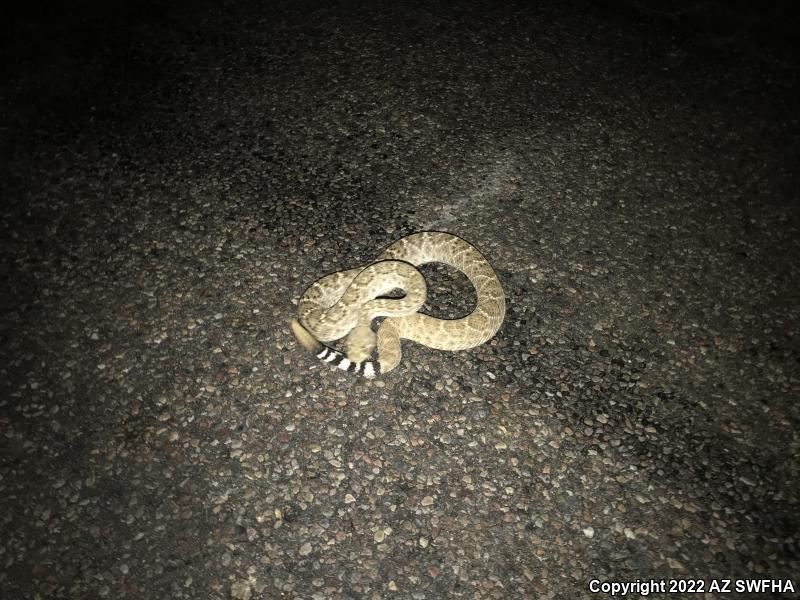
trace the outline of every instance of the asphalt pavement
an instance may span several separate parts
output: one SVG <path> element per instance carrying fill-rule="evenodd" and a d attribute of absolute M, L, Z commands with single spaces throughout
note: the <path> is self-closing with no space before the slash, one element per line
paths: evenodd
<path fill-rule="evenodd" d="M 800 347 L 798 66 L 790 2 L 755 11 L 744 3 L 568 2 L 227 2 L 78 3 L 58 10 L 22 4 L 5 24 L 0 96 L 0 593 L 2 599 L 120 599 L 779 598 L 800 598 Z M 328 273 L 365 264 L 405 234 L 428 230 L 452 232 L 477 246 L 497 272 L 506 293 L 507 317 L 494 339 L 476 349 L 447 353 L 406 342 L 400 367 L 374 382 L 332 369 L 298 347 L 288 327 L 305 287 Z M 433 264 L 422 268 L 430 289 L 424 312 L 451 319 L 471 311 L 475 294 L 462 272 Z"/>

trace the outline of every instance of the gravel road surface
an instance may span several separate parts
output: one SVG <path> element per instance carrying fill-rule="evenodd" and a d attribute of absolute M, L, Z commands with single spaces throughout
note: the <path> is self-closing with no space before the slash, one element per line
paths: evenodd
<path fill-rule="evenodd" d="M 736 12 L 720 2 L 254 2 L 101 3 L 88 0 L 52 12 L 22 4 L 4 25 L 0 106 L 0 599 L 503 599 L 656 598 L 798 598 L 800 589 L 800 250 L 798 72 L 790 3 L 772 2 L 773 11 Z M 423 229 L 453 232 L 477 246 L 497 271 L 508 299 L 506 321 L 490 343 L 454 354 L 407 343 L 398 369 L 375 382 L 331 369 L 300 349 L 287 327 L 305 287 L 325 274 L 367 263 L 392 241 Z M 430 287 L 425 313 L 458 318 L 474 305 L 474 292 L 463 273 L 434 264 L 423 269 Z M 641 582 L 625 592 L 609 585 Z"/>

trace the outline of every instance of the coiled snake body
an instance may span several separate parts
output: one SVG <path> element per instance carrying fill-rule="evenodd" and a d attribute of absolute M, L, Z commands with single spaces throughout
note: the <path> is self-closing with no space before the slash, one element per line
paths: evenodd
<path fill-rule="evenodd" d="M 369 265 L 331 274 L 315 282 L 305 292 L 297 305 L 299 320 L 292 321 L 291 328 L 299 343 L 319 358 L 343 370 L 352 371 L 370 378 L 393 370 L 401 360 L 401 339 L 407 339 L 440 350 L 456 351 L 478 346 L 493 337 L 503 322 L 505 311 L 505 296 L 497 275 L 486 260 L 475 247 L 457 236 L 441 232 L 420 232 L 395 241 Z M 430 262 L 441 262 L 464 272 L 476 290 L 477 302 L 474 311 L 462 318 L 450 320 L 436 318 L 417 312 L 425 302 L 427 289 L 424 278 L 416 267 Z M 337 340 L 346 336 L 347 355 L 321 343 Z M 385 295 L 398 288 L 405 291 L 404 298 L 386 298 Z M 386 316 L 375 335 L 371 328 L 372 319 Z M 370 355 L 377 344 L 378 360 L 370 360 Z"/>

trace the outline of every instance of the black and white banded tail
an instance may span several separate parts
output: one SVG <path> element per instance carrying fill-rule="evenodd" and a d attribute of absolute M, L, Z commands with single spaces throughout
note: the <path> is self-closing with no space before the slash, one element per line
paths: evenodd
<path fill-rule="evenodd" d="M 330 364 L 343 371 L 352 372 L 363 375 L 365 377 L 371 379 L 380 374 L 380 366 L 378 362 L 374 361 L 354 362 L 349 360 L 343 353 L 339 351 L 320 344 L 322 346 L 319 352 L 315 355 L 323 361 Z"/>
<path fill-rule="evenodd" d="M 352 372 L 359 374 L 369 379 L 374 378 L 380 374 L 380 364 L 376 361 L 370 361 L 356 362 L 350 361 L 344 353 L 324 345 L 318 340 L 296 320 L 291 321 L 291 329 L 297 340 L 304 348 L 313 353 L 321 360 L 343 371 Z"/>

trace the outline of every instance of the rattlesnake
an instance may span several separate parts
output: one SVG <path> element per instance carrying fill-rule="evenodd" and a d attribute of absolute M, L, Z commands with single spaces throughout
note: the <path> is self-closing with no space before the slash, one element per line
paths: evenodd
<path fill-rule="evenodd" d="M 405 237 L 393 243 L 369 265 L 331 274 L 313 283 L 305 292 L 298 304 L 299 319 L 291 322 L 292 331 L 300 344 L 319 358 L 343 370 L 359 373 L 369 378 L 392 371 L 401 361 L 401 339 L 408 339 L 435 349 L 454 351 L 478 346 L 493 337 L 501 325 L 505 314 L 505 296 L 497 275 L 477 249 L 459 237 L 444 232 L 420 232 Z M 473 312 L 462 318 L 451 320 L 440 319 L 417 312 L 425 301 L 427 289 L 424 278 L 416 267 L 431 262 L 445 263 L 465 273 L 476 290 L 477 303 Z M 346 336 L 347 355 L 320 343 L 334 341 Z M 403 289 L 406 295 L 400 299 L 384 297 L 395 289 Z M 385 315 L 376 335 L 371 328 L 372 319 Z M 378 361 L 368 360 L 377 342 Z"/>

